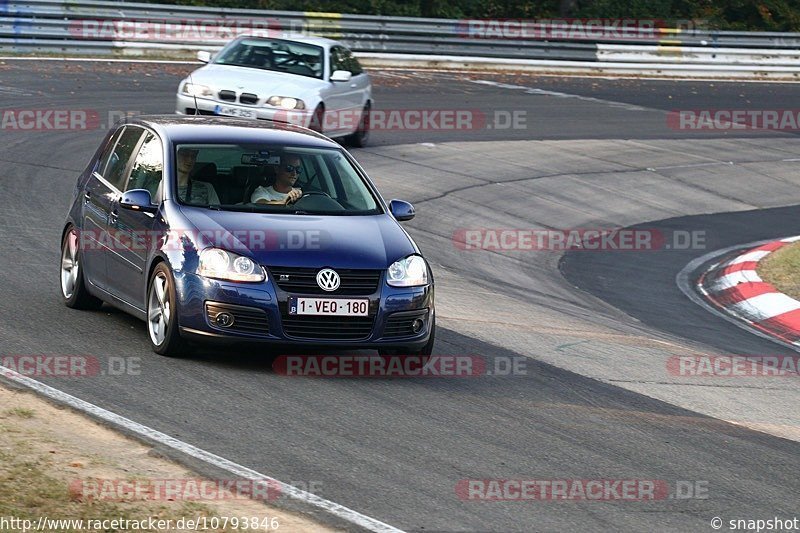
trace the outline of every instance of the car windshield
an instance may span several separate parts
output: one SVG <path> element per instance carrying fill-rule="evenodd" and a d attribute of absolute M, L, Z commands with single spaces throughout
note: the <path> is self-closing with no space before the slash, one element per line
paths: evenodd
<path fill-rule="evenodd" d="M 292 41 L 276 39 L 248 38 L 233 43 L 221 51 L 213 62 L 217 64 L 237 66 L 274 71 L 321 79 L 323 75 L 323 47 Z"/>
<path fill-rule="evenodd" d="M 174 181 L 176 198 L 181 204 L 220 210 L 283 213 L 289 214 L 368 215 L 380 213 L 379 204 L 364 180 L 342 150 L 334 148 L 316 148 L 285 146 L 269 146 L 253 144 L 178 144 L 176 148 Z"/>

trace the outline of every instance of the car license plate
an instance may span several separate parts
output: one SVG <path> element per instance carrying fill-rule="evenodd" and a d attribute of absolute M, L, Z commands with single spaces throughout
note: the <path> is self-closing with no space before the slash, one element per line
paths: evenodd
<path fill-rule="evenodd" d="M 232 107 L 228 107 L 216 105 L 215 110 L 215 114 L 220 115 L 237 117 L 248 118 L 256 118 L 256 114 L 254 110 L 242 109 Z"/>
<path fill-rule="evenodd" d="M 305 298 L 293 297 L 289 299 L 289 315 L 296 315 L 339 316 L 368 316 L 369 303 L 369 299 L 349 299 L 327 298 Z"/>

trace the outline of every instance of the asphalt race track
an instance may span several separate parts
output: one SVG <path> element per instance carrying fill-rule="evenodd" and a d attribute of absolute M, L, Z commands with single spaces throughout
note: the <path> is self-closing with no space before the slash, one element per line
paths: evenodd
<path fill-rule="evenodd" d="M 437 355 L 478 355 L 493 363 L 511 357 L 527 357 L 526 375 L 409 379 L 311 379 L 275 375 L 265 354 L 204 351 L 189 359 L 165 359 L 149 351 L 144 323 L 105 306 L 100 312 L 76 312 L 61 305 L 58 292 L 59 236 L 75 181 L 105 133 L 103 128 L 79 131 L 0 131 L 0 312 L 0 354 L 64 354 L 140 358 L 140 375 L 41 379 L 51 386 L 288 483 L 318 486 L 321 496 L 407 531 L 561 531 L 570 529 L 636 531 L 712 531 L 710 519 L 794 517 L 800 485 L 794 466 L 800 450 L 800 393 L 792 378 L 727 380 L 674 376 L 666 370 L 669 357 L 688 354 L 784 354 L 785 348 L 749 334 L 696 306 L 679 291 L 674 277 L 690 260 L 724 247 L 800 233 L 800 145 L 793 134 L 762 131 L 683 131 L 669 127 L 668 112 L 680 109 L 789 109 L 796 100 L 796 84 L 778 84 L 587 79 L 393 71 L 374 75 L 376 109 L 474 109 L 486 114 L 525 112 L 525 127 L 460 131 L 374 131 L 370 147 L 352 150 L 387 198 L 403 198 L 416 204 L 418 216 L 406 226 L 433 265 L 437 283 Z M 8 109 L 88 109 L 100 114 L 173 112 L 175 86 L 190 68 L 184 65 L 6 61 L 0 63 L 0 96 Z M 452 239 L 458 230 L 486 228 L 586 229 L 634 226 L 672 236 L 677 231 L 703 234 L 703 245 L 684 250 L 576 252 L 462 250 Z M 647 501 L 461 501 L 456 484 L 469 479 L 629 479 L 702 482 L 709 498 Z"/>

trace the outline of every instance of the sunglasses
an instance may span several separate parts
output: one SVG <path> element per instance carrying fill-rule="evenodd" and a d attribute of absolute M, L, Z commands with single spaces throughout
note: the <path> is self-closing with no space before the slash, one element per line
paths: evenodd
<path fill-rule="evenodd" d="M 290 165 L 285 165 L 283 168 L 285 171 L 290 173 L 294 171 L 300 174 L 302 173 L 302 169 L 301 165 L 294 165 L 296 166 Z"/>

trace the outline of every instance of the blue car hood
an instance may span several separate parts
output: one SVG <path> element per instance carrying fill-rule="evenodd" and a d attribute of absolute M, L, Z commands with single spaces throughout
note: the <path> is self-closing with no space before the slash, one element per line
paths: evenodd
<path fill-rule="evenodd" d="M 198 248 L 213 246 L 248 255 L 261 264 L 267 266 L 385 269 L 393 262 L 416 252 L 416 248 L 406 233 L 390 215 L 352 216 L 282 215 L 225 211 L 183 207 L 181 210 L 199 236 Z"/>

